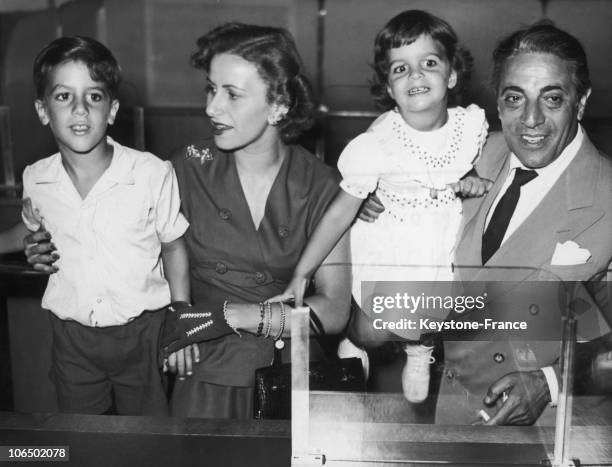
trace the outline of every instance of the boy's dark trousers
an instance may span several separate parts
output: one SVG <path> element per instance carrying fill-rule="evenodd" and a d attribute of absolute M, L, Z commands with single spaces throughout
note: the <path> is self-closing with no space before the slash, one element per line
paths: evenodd
<path fill-rule="evenodd" d="M 102 414 L 114 407 L 120 415 L 168 415 L 168 406 L 163 381 L 163 376 L 158 361 L 158 345 L 160 329 L 164 318 L 164 313 L 152 311 L 144 313 L 125 325 L 105 327 L 90 327 L 71 320 L 62 320 L 50 312 L 50 320 L 53 334 L 52 357 L 50 376 L 57 390 L 59 411 L 73 413 Z"/>

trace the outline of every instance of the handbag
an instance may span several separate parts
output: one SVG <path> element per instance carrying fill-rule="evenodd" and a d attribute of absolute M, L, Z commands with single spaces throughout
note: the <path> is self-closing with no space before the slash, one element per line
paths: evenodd
<path fill-rule="evenodd" d="M 358 357 L 340 359 L 325 338 L 327 337 L 321 322 L 316 314 L 310 309 L 310 326 L 313 331 L 313 335 L 323 350 L 325 359 L 309 363 L 309 386 L 311 390 L 358 392 L 365 391 L 366 385 L 364 373 L 361 361 Z M 255 370 L 254 405 L 254 419 L 291 419 L 291 363 L 281 364 L 281 351 L 275 347 L 272 365 Z"/>

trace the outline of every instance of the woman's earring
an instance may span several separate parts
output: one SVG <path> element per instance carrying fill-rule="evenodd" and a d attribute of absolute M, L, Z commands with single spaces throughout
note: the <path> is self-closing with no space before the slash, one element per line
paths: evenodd
<path fill-rule="evenodd" d="M 275 126 L 279 124 L 286 116 L 288 110 L 285 106 L 281 106 L 277 108 L 269 115 L 268 116 L 267 120 L 270 125 Z"/>
<path fill-rule="evenodd" d="M 268 116 L 267 120 L 270 125 L 275 126 L 279 123 L 282 119 L 279 113 L 275 113 Z"/>

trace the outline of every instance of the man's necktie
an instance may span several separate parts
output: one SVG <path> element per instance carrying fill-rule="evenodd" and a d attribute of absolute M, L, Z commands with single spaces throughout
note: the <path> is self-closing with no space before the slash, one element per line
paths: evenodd
<path fill-rule="evenodd" d="M 495 209 L 483 236 L 482 243 L 482 264 L 484 265 L 497 250 L 500 246 L 517 205 L 520 195 L 520 191 L 522 186 L 537 177 L 537 173 L 532 170 L 526 170 L 517 168 L 512 182 L 505 193 L 500 200 Z"/>

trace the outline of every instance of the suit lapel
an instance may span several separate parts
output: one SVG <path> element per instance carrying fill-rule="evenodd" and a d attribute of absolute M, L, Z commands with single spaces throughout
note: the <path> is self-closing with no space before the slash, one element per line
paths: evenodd
<path fill-rule="evenodd" d="M 565 225 L 559 231 L 563 241 L 573 239 L 590 227 L 604 215 L 603 210 L 594 208 L 596 194 L 599 186 L 593 181 L 600 179 L 599 174 L 602 168 L 602 156 L 592 144 L 585 134 L 583 143 L 576 157 L 565 173 L 565 200 L 567 209 Z"/>
<path fill-rule="evenodd" d="M 495 181 L 489 193 L 481 198 L 473 198 L 463 201 L 463 217 L 455 248 L 455 264 L 458 268 L 456 273 L 459 280 L 469 280 L 481 265 L 481 240 L 485 217 L 493 201 L 500 190 L 505 178 L 502 174 L 507 173 L 509 162 L 509 152 L 501 133 L 490 134 L 476 168 L 479 176 Z"/>
<path fill-rule="evenodd" d="M 599 153 L 585 135 L 583 143 L 574 159 L 535 209 L 505 242 L 486 264 L 487 268 L 462 271 L 458 274 L 461 280 L 498 280 L 521 281 L 533 274 L 537 269 L 549 264 L 557 242 L 572 240 L 603 216 L 603 211 L 592 208 L 597 187 L 588 180 L 596 180 L 601 162 Z M 509 165 L 508 156 L 492 189 L 481 204 L 479 209 L 466 224 L 457 252 L 457 264 L 480 264 L 482 237 L 486 216 L 505 179 Z"/>

